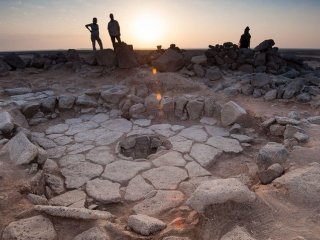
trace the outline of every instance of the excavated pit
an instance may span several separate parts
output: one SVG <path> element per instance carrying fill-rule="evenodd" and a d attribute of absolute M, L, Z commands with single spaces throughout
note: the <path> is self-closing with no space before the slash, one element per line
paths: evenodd
<path fill-rule="evenodd" d="M 158 135 L 154 134 L 156 135 L 138 135 L 130 136 L 121 141 L 119 145 L 119 153 L 126 157 L 131 157 L 134 159 L 146 159 L 151 155 L 157 153 L 159 150 L 164 149 L 168 150 L 172 148 L 172 145 L 169 140 L 162 136 Z"/>

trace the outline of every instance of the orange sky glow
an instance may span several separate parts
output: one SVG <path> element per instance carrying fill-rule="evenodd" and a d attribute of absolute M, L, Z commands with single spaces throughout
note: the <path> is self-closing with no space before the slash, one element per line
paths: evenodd
<path fill-rule="evenodd" d="M 0 51 L 59 49 L 91 49 L 90 34 L 83 25 L 91 22 L 93 17 L 97 17 L 100 28 L 100 36 L 106 49 L 111 47 L 111 42 L 107 30 L 108 16 L 110 12 L 114 13 L 115 19 L 119 21 L 121 28 L 122 40 L 129 44 L 133 44 L 135 49 L 154 49 L 158 44 L 166 48 L 172 43 L 182 48 L 207 48 L 209 44 L 213 45 L 230 41 L 238 44 L 240 36 L 247 25 L 251 27 L 252 43 L 253 47 L 265 39 L 273 38 L 277 46 L 283 48 L 320 48 L 320 33 L 317 28 L 320 21 L 320 1 L 310 0 L 301 1 L 293 0 L 271 0 L 267 1 L 257 0 L 226 0 L 222 1 L 214 0 L 160 0 L 156 1 L 150 0 L 119 0 L 115 1 L 105 0 L 49 0 L 45 1 L 37 0 L 0 0 Z"/>

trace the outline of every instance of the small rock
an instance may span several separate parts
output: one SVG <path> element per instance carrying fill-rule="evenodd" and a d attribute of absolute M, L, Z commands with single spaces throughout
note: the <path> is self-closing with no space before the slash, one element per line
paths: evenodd
<path fill-rule="evenodd" d="M 204 106 L 204 103 L 200 101 L 196 100 L 192 100 L 188 102 L 186 107 L 190 120 L 195 120 L 200 118 L 201 117 Z"/>
<path fill-rule="evenodd" d="M 163 222 L 155 218 L 140 214 L 136 215 L 133 215 L 129 216 L 128 221 L 128 226 L 136 232 L 144 236 L 148 236 L 153 234 L 166 228 L 166 224 Z"/>
<path fill-rule="evenodd" d="M 270 134 L 274 136 L 283 136 L 284 132 L 286 128 L 285 126 L 278 124 L 274 124 L 272 125 L 271 125 L 269 129 L 270 129 Z"/>
<path fill-rule="evenodd" d="M 294 138 L 299 142 L 303 143 L 308 141 L 309 137 L 308 135 L 300 132 L 297 132 L 294 134 Z"/>
<path fill-rule="evenodd" d="M 281 144 L 276 143 L 272 142 L 269 142 L 263 147 L 259 150 L 259 153 L 257 159 L 257 164 L 260 170 L 264 170 L 269 168 L 268 167 L 276 163 L 278 163 L 282 165 L 284 164 L 287 158 L 288 154 L 288 152 L 285 147 Z"/>
<path fill-rule="evenodd" d="M 80 106 L 87 107 L 97 107 L 98 105 L 97 101 L 92 97 L 85 94 L 78 96 L 75 103 Z"/>
<path fill-rule="evenodd" d="M 6 112 L 0 112 L 0 133 L 11 133 L 14 128 L 14 121 L 10 113 Z"/>
<path fill-rule="evenodd" d="M 265 94 L 264 99 L 267 101 L 271 101 L 275 99 L 276 99 L 277 95 L 277 89 L 274 89 L 269 91 Z"/>
<path fill-rule="evenodd" d="M 217 67 L 211 67 L 207 70 L 206 74 L 206 78 L 207 78 L 211 81 L 216 81 L 221 79 L 222 78 L 222 74 L 219 68 Z"/>
<path fill-rule="evenodd" d="M 76 97 L 75 97 L 71 95 L 63 95 L 58 97 L 58 105 L 60 109 L 69 109 L 73 108 L 74 102 L 75 104 Z"/>
<path fill-rule="evenodd" d="M 27 196 L 28 199 L 32 204 L 37 205 L 48 205 L 48 201 L 46 197 L 33 194 L 29 193 Z"/>
<path fill-rule="evenodd" d="M 284 173 L 284 169 L 280 164 L 276 163 L 276 164 L 271 165 L 267 170 L 259 172 L 258 175 L 260 180 L 262 184 L 268 184 L 272 182 L 275 179 L 279 177 Z"/>
<path fill-rule="evenodd" d="M 82 201 L 86 199 L 86 195 L 83 191 L 77 190 L 72 190 L 74 191 L 70 191 L 58 196 L 54 197 L 49 200 L 49 204 L 51 205 L 58 206 L 64 206 L 66 207 L 78 202 Z"/>
<path fill-rule="evenodd" d="M 25 118 L 32 118 L 38 111 L 39 113 L 40 108 L 40 104 L 38 103 L 27 103 L 27 104 L 23 106 L 22 110 L 23 114 L 27 117 Z"/>

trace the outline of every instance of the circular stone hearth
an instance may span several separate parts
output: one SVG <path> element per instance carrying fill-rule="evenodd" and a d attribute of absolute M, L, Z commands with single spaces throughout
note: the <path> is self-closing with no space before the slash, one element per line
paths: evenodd
<path fill-rule="evenodd" d="M 126 157 L 131 157 L 134 159 L 147 159 L 149 155 L 155 154 L 158 150 L 160 150 L 164 149 L 168 150 L 172 148 L 172 145 L 169 140 L 168 141 L 165 137 L 155 134 L 151 135 L 136 135 L 130 136 L 126 138 L 119 143 L 119 153 Z"/>

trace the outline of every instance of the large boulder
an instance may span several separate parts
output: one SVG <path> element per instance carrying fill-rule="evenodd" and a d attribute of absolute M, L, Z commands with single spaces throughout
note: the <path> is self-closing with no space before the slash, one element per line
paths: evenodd
<path fill-rule="evenodd" d="M 3 59 L 4 61 L 5 62 L 14 69 L 24 69 L 26 67 L 24 62 L 17 54 L 13 53 L 10 53 L 12 54 L 5 55 Z"/>
<path fill-rule="evenodd" d="M 103 49 L 105 50 L 97 51 L 95 53 L 95 58 L 97 62 L 97 64 L 101 66 L 112 67 L 116 65 L 116 55 L 113 50 L 109 49 Z"/>
<path fill-rule="evenodd" d="M 21 240 L 25 239 L 44 240 L 53 240 L 57 239 L 57 235 L 53 225 L 51 221 L 47 218 L 44 217 L 40 215 L 32 217 L 25 219 L 24 219 L 10 223 L 4 230 L 2 237 L 3 240 L 8 240 L 17 239 Z"/>
<path fill-rule="evenodd" d="M 4 151 L 9 153 L 10 158 L 15 164 L 19 165 L 28 164 L 34 160 L 38 155 L 38 150 L 37 146 L 36 146 L 30 142 L 23 132 L 19 132 L 16 136 L 11 139 L 4 147 Z"/>
<path fill-rule="evenodd" d="M 10 113 L 6 112 L 0 112 L 0 133 L 11 133 L 14 128 L 14 121 Z"/>
<path fill-rule="evenodd" d="M 118 67 L 123 69 L 127 69 L 137 67 L 139 64 L 135 54 L 133 50 L 133 46 L 132 45 L 128 45 L 122 42 L 116 45 L 116 58 L 118 63 Z"/>
<path fill-rule="evenodd" d="M 181 69 L 184 65 L 184 60 L 183 55 L 172 49 L 167 49 L 169 50 L 166 50 L 164 54 L 163 54 L 158 58 L 152 62 L 152 64 L 158 71 L 163 72 L 175 72 Z"/>
<path fill-rule="evenodd" d="M 207 206 L 215 204 L 223 204 L 227 202 L 231 201 L 239 203 L 250 203 L 255 201 L 256 197 L 254 193 L 248 189 L 249 188 L 237 179 L 233 178 L 228 179 L 218 179 L 204 182 L 200 184 L 200 185 L 187 201 L 186 204 L 194 209 L 199 212 L 203 212 Z"/>
<path fill-rule="evenodd" d="M 281 165 L 285 164 L 286 161 L 288 156 L 288 152 L 285 147 L 284 145 L 278 143 L 270 142 L 263 147 L 259 150 L 259 153 L 257 159 L 257 163 L 259 170 L 265 170 L 272 165 L 276 163 L 278 163 Z"/>
<path fill-rule="evenodd" d="M 230 101 L 224 105 L 223 106 L 221 110 L 221 121 L 223 125 L 228 126 L 238 122 L 242 120 L 243 117 L 247 115 L 247 111 L 233 101 Z"/>
<path fill-rule="evenodd" d="M 257 46 L 254 49 L 254 51 L 265 51 L 273 47 L 275 44 L 274 40 L 270 39 L 268 40 L 266 40 L 262 42 Z"/>
<path fill-rule="evenodd" d="M 320 179 L 320 163 L 311 163 L 310 165 L 302 168 L 298 168 L 290 171 L 274 181 L 273 184 L 277 187 L 285 190 L 288 195 L 289 199 L 293 202 L 297 204 L 301 204 L 307 206 L 311 205 L 312 206 L 318 206 L 320 202 L 320 183 L 319 185 Z"/>
<path fill-rule="evenodd" d="M 266 85 L 270 84 L 272 81 L 272 77 L 270 75 L 263 73 L 259 73 L 252 75 L 251 81 L 250 81 L 252 86 L 255 87 L 261 88 L 265 86 Z"/>

